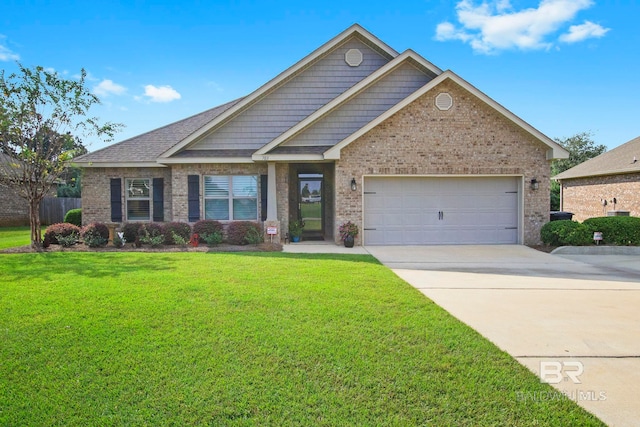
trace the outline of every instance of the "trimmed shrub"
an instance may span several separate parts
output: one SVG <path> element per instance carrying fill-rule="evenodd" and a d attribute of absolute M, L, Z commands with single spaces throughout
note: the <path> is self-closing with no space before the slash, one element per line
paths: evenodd
<path fill-rule="evenodd" d="M 143 223 L 132 222 L 134 223 L 124 223 L 121 228 L 121 230 L 124 234 L 124 240 L 129 243 L 134 243 L 139 233 L 141 227 L 142 227 Z"/>
<path fill-rule="evenodd" d="M 73 224 L 67 223 L 57 223 L 49 226 L 45 231 L 44 237 L 48 243 L 53 244 L 59 244 L 58 236 L 67 237 L 73 235 L 79 236 L 81 231 L 80 227 Z"/>
<path fill-rule="evenodd" d="M 593 235 L 589 227 L 579 222 L 568 220 L 560 220 L 546 223 L 541 230 L 541 239 L 546 245 L 555 246 L 582 246 L 591 244 Z"/>
<path fill-rule="evenodd" d="M 72 209 L 67 212 L 64 217 L 64 221 L 65 223 L 69 223 L 77 226 L 80 227 L 82 226 L 82 209 L 78 208 L 79 209 Z"/>
<path fill-rule="evenodd" d="M 245 239 L 248 244 L 255 245 L 259 244 L 264 242 L 264 239 L 261 228 L 258 225 L 257 227 L 248 229 L 246 234 Z"/>
<path fill-rule="evenodd" d="M 145 244 L 148 244 L 154 247 L 158 246 L 164 243 L 165 237 L 162 226 L 157 223 L 144 223 L 146 224 L 141 224 L 141 226 L 138 233 L 139 241 Z"/>
<path fill-rule="evenodd" d="M 206 220 L 201 220 L 195 223 L 193 227 L 193 233 L 199 235 L 199 239 L 200 243 L 206 242 L 203 236 L 208 235 L 213 235 L 219 233 L 222 238 L 223 232 L 223 227 L 220 222 L 215 220 L 205 219 Z"/>
<path fill-rule="evenodd" d="M 223 235 L 221 231 L 216 231 L 212 233 L 209 233 L 199 234 L 199 240 L 202 241 L 206 242 L 206 244 L 210 246 L 214 246 L 219 244 L 222 243 L 223 239 Z"/>
<path fill-rule="evenodd" d="M 109 233 L 109 229 L 105 224 L 96 222 L 83 227 L 81 232 L 81 236 L 85 244 L 90 247 L 99 247 L 104 246 L 108 243 Z"/>
<path fill-rule="evenodd" d="M 237 221 L 229 223 L 227 230 L 227 243 L 235 245 L 245 245 L 251 243 L 253 243 L 256 235 L 261 235 L 262 231 L 260 225 L 254 222 L 246 221 Z"/>
<path fill-rule="evenodd" d="M 190 240 L 191 232 L 191 227 L 188 223 L 178 222 L 172 222 L 163 224 L 163 233 L 165 237 L 164 243 L 171 245 L 179 244 L 183 245 Z M 178 236 L 178 239 L 177 239 L 173 236 Z"/>
<path fill-rule="evenodd" d="M 60 245 L 66 248 L 70 247 L 74 245 L 78 242 L 78 234 L 74 232 L 74 233 L 71 234 L 67 236 L 57 235 L 57 239 Z"/>
<path fill-rule="evenodd" d="M 591 232 L 602 232 L 603 236 L 603 244 L 626 246 L 635 246 L 640 245 L 640 217 L 597 217 L 585 220 L 583 224 L 589 228 Z"/>

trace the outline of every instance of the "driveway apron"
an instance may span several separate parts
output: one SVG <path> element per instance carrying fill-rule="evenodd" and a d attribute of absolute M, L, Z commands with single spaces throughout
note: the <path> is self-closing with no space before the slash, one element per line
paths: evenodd
<path fill-rule="evenodd" d="M 640 414 L 638 402 L 640 390 L 640 271 L 628 268 L 629 260 L 616 264 L 614 257 L 609 262 L 601 257 L 593 258 L 594 263 L 580 262 L 589 257 L 567 259 L 518 245 L 496 246 L 368 246 L 366 250 L 399 276 L 456 317 L 479 332 L 547 382 L 609 425 L 622 426 L 638 425 Z M 558 398 L 554 396 L 531 396 L 521 393 L 513 398 L 534 400 Z"/>

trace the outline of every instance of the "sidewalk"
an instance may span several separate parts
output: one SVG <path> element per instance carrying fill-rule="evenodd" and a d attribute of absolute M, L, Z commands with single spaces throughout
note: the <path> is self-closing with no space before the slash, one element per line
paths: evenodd
<path fill-rule="evenodd" d="M 283 252 L 294 253 L 331 253 L 342 254 L 363 255 L 367 255 L 370 253 L 362 246 L 355 246 L 352 248 L 347 248 L 342 245 L 338 245 L 333 242 L 323 241 L 305 241 L 297 243 L 291 243 L 283 245 Z"/>

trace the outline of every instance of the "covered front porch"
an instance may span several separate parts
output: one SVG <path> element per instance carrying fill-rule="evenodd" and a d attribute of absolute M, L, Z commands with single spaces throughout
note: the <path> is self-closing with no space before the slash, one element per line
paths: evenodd
<path fill-rule="evenodd" d="M 289 231 L 289 224 L 299 220 L 304 224 L 301 241 L 335 242 L 335 167 L 333 162 L 319 163 L 282 163 L 268 162 L 267 191 L 266 210 L 265 231 L 270 227 L 277 227 L 280 239 L 291 241 L 291 235 Z"/>

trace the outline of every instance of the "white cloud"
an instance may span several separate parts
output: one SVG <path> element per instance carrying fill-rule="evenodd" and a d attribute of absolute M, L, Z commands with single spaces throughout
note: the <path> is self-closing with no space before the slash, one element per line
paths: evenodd
<path fill-rule="evenodd" d="M 161 86 L 157 87 L 153 85 L 145 85 L 145 91 L 144 96 L 148 97 L 151 102 L 170 102 L 181 98 L 181 95 L 174 89 L 170 85 Z"/>
<path fill-rule="evenodd" d="M 542 0 L 536 8 L 531 8 L 515 11 L 508 0 L 486 1 L 476 6 L 472 0 L 463 0 L 458 2 L 456 6 L 457 18 L 461 26 L 457 27 L 449 22 L 440 23 L 436 29 L 436 39 L 440 41 L 459 40 L 470 44 L 476 52 L 488 54 L 507 49 L 531 50 L 536 49 L 549 49 L 553 44 L 548 38 L 573 19 L 577 13 L 592 6 L 593 0 Z M 594 37 L 595 31 L 592 27 L 584 29 L 578 25 L 575 32 L 580 34 L 591 31 L 590 36 Z M 568 40 L 573 39 L 579 41 L 579 35 L 575 35 L 570 28 L 570 33 L 562 37 Z M 604 32 L 601 36 L 608 31 L 601 27 Z"/>
<path fill-rule="evenodd" d="M 124 86 L 115 83 L 109 79 L 103 79 L 98 85 L 94 86 L 93 91 L 96 95 L 103 96 L 108 96 L 112 94 L 115 95 L 120 95 L 127 91 Z"/>
<path fill-rule="evenodd" d="M 560 36 L 559 40 L 566 43 L 573 43 L 582 41 L 589 38 L 599 38 L 604 36 L 610 29 L 601 26 L 597 24 L 593 23 L 589 21 L 585 21 L 585 23 L 581 25 L 574 25 L 569 27 L 569 32 Z"/>
<path fill-rule="evenodd" d="M 6 38 L 6 36 L 0 35 L 0 61 L 16 61 L 20 59 L 20 56 L 7 47 L 3 43 Z"/>

